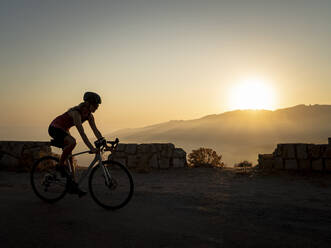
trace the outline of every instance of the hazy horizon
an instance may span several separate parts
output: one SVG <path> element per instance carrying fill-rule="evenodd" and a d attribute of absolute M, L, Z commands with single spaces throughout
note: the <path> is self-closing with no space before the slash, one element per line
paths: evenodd
<path fill-rule="evenodd" d="M 0 140 L 13 140 L 22 141 L 26 140 L 42 141 L 42 140 L 47 141 L 51 138 L 48 133 L 48 124 L 44 126 L 23 126 L 25 125 L 17 126 L 8 126 L 0 125 Z M 253 109 L 237 109 L 235 110 L 231 110 L 220 113 L 214 113 L 209 115 L 209 114 L 192 119 L 174 119 L 156 123 L 150 123 L 145 125 L 133 127 L 124 127 L 116 129 L 103 132 L 105 136 L 124 130 L 129 129 L 134 129 L 132 130 L 139 129 L 149 127 L 166 123 L 173 121 L 194 121 L 211 116 L 215 116 L 225 114 L 229 112 L 234 112 L 242 110 L 255 110 Z M 88 136 L 93 139 L 95 138 L 93 133 L 88 124 L 84 123 L 84 129 Z M 73 126 L 70 130 L 71 134 L 78 139 L 79 142 L 82 142 L 79 134 L 76 128 Z M 289 106 L 284 108 L 272 110 L 266 110 L 272 112 L 284 109 L 291 108 L 304 104 L 298 104 L 293 106 Z M 314 104 L 310 106 L 318 105 Z M 265 109 L 259 109 L 262 111 Z M 308 104 L 304 106 L 309 106 Z"/>

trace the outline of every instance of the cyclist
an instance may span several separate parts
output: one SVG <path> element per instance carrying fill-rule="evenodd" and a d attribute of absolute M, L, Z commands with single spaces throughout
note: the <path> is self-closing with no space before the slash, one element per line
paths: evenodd
<path fill-rule="evenodd" d="M 62 147 L 63 151 L 60 158 L 59 164 L 57 165 L 57 169 L 61 174 L 62 178 L 63 177 L 67 176 L 65 162 L 69 156 L 72 152 L 76 145 L 76 139 L 70 134 L 69 129 L 75 125 L 86 146 L 90 149 L 91 153 L 96 153 L 97 149 L 93 146 L 87 137 L 84 131 L 82 124 L 87 120 L 97 139 L 99 140 L 104 139 L 100 132 L 96 126 L 93 114 L 98 108 L 99 104 L 101 104 L 101 97 L 97 93 L 91 92 L 86 92 L 83 97 L 83 102 L 76 106 L 71 108 L 63 114 L 55 118 L 51 123 L 48 130 L 49 134 L 55 141 L 58 144 Z M 73 193 L 77 193 L 80 197 L 87 193 L 78 188 L 77 184 L 73 176 Z M 74 163 L 73 162 L 71 157 L 70 164 Z"/>

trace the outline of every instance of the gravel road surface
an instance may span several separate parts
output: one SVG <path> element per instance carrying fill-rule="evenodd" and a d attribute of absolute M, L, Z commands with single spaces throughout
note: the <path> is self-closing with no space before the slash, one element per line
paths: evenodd
<path fill-rule="evenodd" d="M 24 247 L 81 247 L 239 247 L 331 247 L 331 175 L 301 175 L 284 173 L 264 174 L 241 173 L 233 169 L 219 169 L 198 168 L 194 169 L 179 169 L 156 171 L 145 174 L 133 173 L 135 185 L 135 193 L 130 203 L 122 209 L 115 211 L 107 211 L 97 205 L 89 195 L 80 199 L 75 195 L 67 195 L 61 201 L 51 205 L 43 202 L 36 197 L 31 189 L 28 173 L 20 173 L 0 171 L 0 247 Z M 86 183 L 83 188 L 87 189 Z"/>

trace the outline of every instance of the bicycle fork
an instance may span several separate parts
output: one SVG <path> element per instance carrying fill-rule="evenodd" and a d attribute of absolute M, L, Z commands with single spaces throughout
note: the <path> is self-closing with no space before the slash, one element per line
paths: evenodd
<path fill-rule="evenodd" d="M 100 164 L 103 170 L 105 179 L 106 181 L 106 185 L 109 186 L 110 186 L 110 182 L 112 181 L 112 178 L 110 173 L 106 167 L 102 164 L 102 161 L 100 161 Z"/>

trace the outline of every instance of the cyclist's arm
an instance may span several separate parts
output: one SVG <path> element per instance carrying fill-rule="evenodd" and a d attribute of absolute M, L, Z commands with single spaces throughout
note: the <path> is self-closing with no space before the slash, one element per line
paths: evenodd
<path fill-rule="evenodd" d="M 91 144 L 86 135 L 84 131 L 84 129 L 82 125 L 81 118 L 80 114 L 76 111 L 70 111 L 69 113 L 72 117 L 75 125 L 84 142 L 89 149 L 92 150 L 94 149 L 93 145 Z"/>
<path fill-rule="evenodd" d="M 95 122 L 94 117 L 91 113 L 88 120 L 90 126 L 94 133 L 97 139 L 99 139 L 103 138 L 102 134 L 100 132 L 97 128 Z"/>

